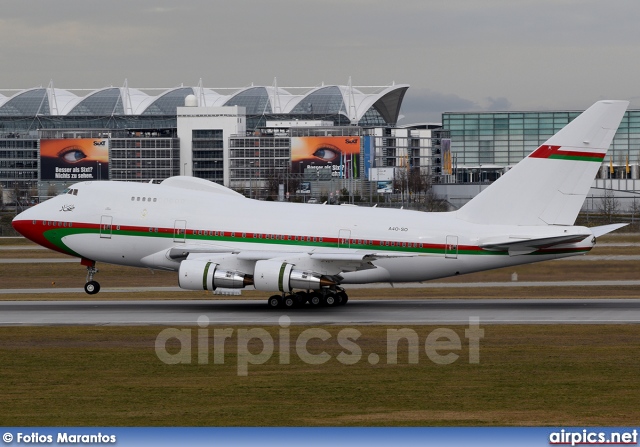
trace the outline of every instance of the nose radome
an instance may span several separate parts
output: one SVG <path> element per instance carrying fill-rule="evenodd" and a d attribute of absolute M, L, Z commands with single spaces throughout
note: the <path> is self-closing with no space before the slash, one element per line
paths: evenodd
<path fill-rule="evenodd" d="M 24 218 L 29 216 L 22 216 L 26 213 L 24 212 L 16 216 L 12 221 L 12 227 L 19 233 L 30 240 L 34 240 L 35 233 L 34 235 L 35 226 L 32 220 L 28 220 Z"/>

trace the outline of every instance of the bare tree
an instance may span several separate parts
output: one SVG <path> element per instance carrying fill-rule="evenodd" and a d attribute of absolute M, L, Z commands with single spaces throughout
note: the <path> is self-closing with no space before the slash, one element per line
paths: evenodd
<path fill-rule="evenodd" d="M 449 205 L 447 201 L 437 195 L 434 191 L 432 187 L 429 187 L 425 194 L 425 210 L 429 212 L 443 212 L 449 210 Z"/>
<path fill-rule="evenodd" d="M 55 186 L 52 184 L 50 184 L 47 190 L 47 198 L 49 198 L 53 197 L 57 195 L 57 191 Z"/>
<path fill-rule="evenodd" d="M 421 169 L 418 167 L 411 169 L 408 174 L 408 180 L 407 178 L 409 192 L 415 194 L 419 194 L 424 191 L 426 192 L 428 188 L 427 182 L 425 176 L 421 174 Z"/>
<path fill-rule="evenodd" d="M 631 205 L 629 208 L 629 212 L 631 213 L 631 224 L 635 224 L 637 219 L 638 219 L 640 212 L 640 200 L 639 200 L 635 197 L 633 197 Z"/>
<path fill-rule="evenodd" d="M 268 195 L 273 195 L 278 196 L 279 186 L 282 183 L 280 174 L 274 170 L 270 170 L 267 176 L 266 180 Z"/>
<path fill-rule="evenodd" d="M 619 214 L 620 210 L 620 202 L 616 199 L 615 194 L 612 190 L 607 189 L 604 193 L 596 207 L 598 211 L 604 218 L 610 222 L 613 222 L 613 217 Z"/>

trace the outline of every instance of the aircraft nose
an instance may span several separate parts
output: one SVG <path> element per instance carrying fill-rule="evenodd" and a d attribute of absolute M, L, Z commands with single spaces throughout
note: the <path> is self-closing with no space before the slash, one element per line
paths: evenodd
<path fill-rule="evenodd" d="M 19 233 L 25 237 L 29 239 L 34 240 L 34 235 L 35 225 L 34 221 L 28 218 L 29 216 L 23 215 L 28 212 L 26 211 L 16 216 L 12 221 L 12 227 Z"/>

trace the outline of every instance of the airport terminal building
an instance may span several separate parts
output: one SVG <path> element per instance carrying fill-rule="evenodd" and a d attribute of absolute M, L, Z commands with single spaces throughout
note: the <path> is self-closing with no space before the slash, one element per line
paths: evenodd
<path fill-rule="evenodd" d="M 56 89 L 51 85 L 0 95 L 0 182 L 3 203 L 40 201 L 76 181 L 95 180 L 160 181 L 173 175 L 191 175 L 223 184 L 256 198 L 329 197 L 345 190 L 361 197 L 407 192 L 430 185 L 454 206 L 460 206 L 578 115 L 580 111 L 530 112 L 443 113 L 441 124 L 397 125 L 403 98 L 409 86 L 403 83 L 384 86 L 323 85 L 310 88 L 294 87 L 280 88 L 274 80 L 273 86 L 253 86 L 235 89 L 194 87 L 180 87 L 161 91 L 123 86 L 89 91 Z M 640 191 L 639 173 L 640 143 L 640 111 L 627 111 L 594 186 L 633 196 Z"/>

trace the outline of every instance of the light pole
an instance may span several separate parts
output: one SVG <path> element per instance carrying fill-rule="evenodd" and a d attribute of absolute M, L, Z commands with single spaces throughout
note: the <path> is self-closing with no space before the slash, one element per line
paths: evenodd
<path fill-rule="evenodd" d="M 187 176 L 186 175 L 186 168 L 187 164 L 185 161 L 183 168 L 183 175 Z"/>

